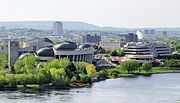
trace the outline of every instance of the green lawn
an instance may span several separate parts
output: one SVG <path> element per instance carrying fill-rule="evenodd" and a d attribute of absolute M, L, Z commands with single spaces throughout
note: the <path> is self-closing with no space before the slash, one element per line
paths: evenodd
<path fill-rule="evenodd" d="M 26 88 L 39 88 L 41 86 L 37 84 L 29 84 L 25 86 L 28 87 Z M 17 85 L 18 88 L 23 88 L 24 86 L 22 85 Z"/>

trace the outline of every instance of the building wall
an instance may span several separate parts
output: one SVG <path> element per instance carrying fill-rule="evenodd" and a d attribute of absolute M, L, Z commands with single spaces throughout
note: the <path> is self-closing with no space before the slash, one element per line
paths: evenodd
<path fill-rule="evenodd" d="M 101 40 L 101 36 L 99 36 L 96 34 L 93 36 L 92 36 L 89 34 L 84 35 L 86 36 L 82 36 L 82 42 L 85 43 L 92 43 L 99 44 L 99 43 Z"/>
<path fill-rule="evenodd" d="M 19 55 L 19 42 L 17 41 L 9 41 L 8 44 L 8 62 L 10 66 L 13 66 L 16 61 L 17 59 L 18 61 Z"/>
<path fill-rule="evenodd" d="M 128 42 L 138 42 L 138 36 L 136 34 L 130 33 L 125 36 L 125 41 Z"/>
<path fill-rule="evenodd" d="M 127 43 L 123 41 L 121 42 L 100 42 L 99 44 L 102 48 L 107 49 L 121 48 L 125 46 L 124 45 Z"/>
<path fill-rule="evenodd" d="M 172 56 L 172 52 L 170 48 L 167 44 L 159 43 L 147 43 L 149 44 L 136 45 L 138 44 L 130 45 L 126 45 L 124 49 L 127 59 L 134 59 L 140 61 L 138 62 L 153 61 L 157 58 L 162 58 Z"/>

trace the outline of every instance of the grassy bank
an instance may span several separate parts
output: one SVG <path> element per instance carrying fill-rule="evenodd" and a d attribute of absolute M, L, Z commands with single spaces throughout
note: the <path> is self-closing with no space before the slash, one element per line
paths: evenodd
<path fill-rule="evenodd" d="M 116 71 L 115 74 L 116 72 L 115 76 L 113 73 L 108 73 L 108 77 L 109 79 L 113 78 L 124 77 L 131 77 L 129 78 L 137 77 L 139 75 L 143 75 L 148 76 L 152 74 L 156 74 L 169 73 L 180 73 L 180 70 L 174 69 L 175 68 L 161 67 L 153 67 L 151 71 L 150 72 L 146 72 L 146 71 L 141 69 L 139 70 L 133 71 L 132 73 L 128 73 L 127 71 L 120 69 L 113 68 L 107 71 L 107 72 L 112 71 Z"/>

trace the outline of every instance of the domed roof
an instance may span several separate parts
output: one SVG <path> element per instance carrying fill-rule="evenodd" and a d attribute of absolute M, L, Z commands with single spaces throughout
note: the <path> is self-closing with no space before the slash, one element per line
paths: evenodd
<path fill-rule="evenodd" d="M 45 37 L 36 37 L 38 38 L 34 38 L 30 40 L 24 41 L 27 43 L 34 42 L 38 42 L 36 41 L 41 42 L 47 42 L 53 44 L 53 42 L 49 39 Z"/>
<path fill-rule="evenodd" d="M 25 53 L 21 55 L 20 54 L 19 59 L 22 59 L 27 56 L 33 56 L 33 54 L 31 53 Z"/>
<path fill-rule="evenodd" d="M 36 52 L 37 56 L 50 57 L 54 56 L 54 52 L 52 48 L 44 47 L 46 48 L 42 48 L 40 49 Z"/>
<path fill-rule="evenodd" d="M 77 47 L 76 43 L 68 41 L 67 41 L 60 43 L 53 46 L 54 49 L 59 50 L 63 50 L 76 49 Z"/>
<path fill-rule="evenodd" d="M 78 47 L 81 49 L 83 49 L 93 47 L 88 43 L 86 43 L 80 46 Z"/>

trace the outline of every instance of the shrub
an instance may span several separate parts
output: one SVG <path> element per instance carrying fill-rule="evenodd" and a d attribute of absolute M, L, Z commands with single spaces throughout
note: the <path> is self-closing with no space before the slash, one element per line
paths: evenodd
<path fill-rule="evenodd" d="M 152 63 L 150 62 L 144 62 L 142 65 L 143 70 L 147 71 L 145 72 L 150 72 L 152 69 Z"/>

